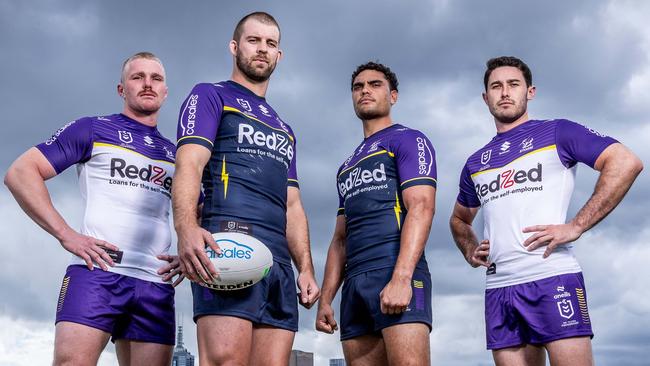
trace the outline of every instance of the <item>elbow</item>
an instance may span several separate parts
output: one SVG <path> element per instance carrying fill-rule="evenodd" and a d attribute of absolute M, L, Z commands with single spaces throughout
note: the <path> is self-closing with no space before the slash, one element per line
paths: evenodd
<path fill-rule="evenodd" d="M 18 180 L 19 180 L 18 175 L 18 170 L 15 165 L 12 165 L 6 173 L 4 177 L 4 181 L 5 187 L 6 185 L 8 189 L 13 192 L 14 189 Z"/>

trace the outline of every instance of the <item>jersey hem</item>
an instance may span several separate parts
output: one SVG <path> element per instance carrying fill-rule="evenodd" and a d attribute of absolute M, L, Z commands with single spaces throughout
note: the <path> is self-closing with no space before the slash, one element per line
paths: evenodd
<path fill-rule="evenodd" d="M 567 274 L 575 274 L 583 272 L 581 268 L 576 269 L 572 268 L 573 269 L 560 270 L 520 279 L 516 279 L 503 282 L 504 283 L 490 284 L 486 283 L 486 290 L 506 287 L 518 285 L 532 282 L 541 280 L 555 276 Z"/>

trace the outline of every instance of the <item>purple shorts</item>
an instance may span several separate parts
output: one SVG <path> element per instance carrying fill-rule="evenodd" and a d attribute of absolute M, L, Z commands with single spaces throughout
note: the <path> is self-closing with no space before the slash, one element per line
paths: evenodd
<path fill-rule="evenodd" d="M 560 339 L 583 336 L 593 336 L 587 305 L 587 299 L 582 272 L 560 275 L 526 283 L 499 288 L 487 289 L 485 299 L 485 309 L 487 348 L 493 350 L 517 346 L 524 344 L 543 344 Z"/>
<path fill-rule="evenodd" d="M 67 321 L 92 327 L 111 334 L 113 341 L 120 339 L 174 345 L 175 339 L 174 289 L 171 285 L 152 282 L 104 271 L 96 268 L 92 271 L 82 265 L 71 265 L 67 269 L 60 292 L 56 314 L 56 322 Z"/>

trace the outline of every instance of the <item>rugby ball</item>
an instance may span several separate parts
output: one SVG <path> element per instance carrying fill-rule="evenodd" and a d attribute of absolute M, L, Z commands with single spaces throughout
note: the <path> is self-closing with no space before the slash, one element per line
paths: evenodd
<path fill-rule="evenodd" d="M 233 232 L 218 232 L 211 235 L 217 244 L 221 249 L 222 253 L 219 255 L 209 247 L 206 248 L 206 253 L 216 269 L 218 275 L 204 282 L 206 287 L 216 290 L 237 290 L 249 287 L 258 282 L 269 273 L 273 264 L 273 257 L 271 251 L 259 240 L 249 235 Z"/>

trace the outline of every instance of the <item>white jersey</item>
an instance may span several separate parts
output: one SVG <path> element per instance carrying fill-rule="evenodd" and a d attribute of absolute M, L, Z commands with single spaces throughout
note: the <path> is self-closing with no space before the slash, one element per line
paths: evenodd
<path fill-rule="evenodd" d="M 58 173 L 76 163 L 81 193 L 85 207 L 80 233 L 106 241 L 119 247 L 119 252 L 111 254 L 116 264 L 109 271 L 153 282 L 163 282 L 157 272 L 166 262 L 157 259 L 156 255 L 168 253 L 171 243 L 171 234 L 169 218 L 172 176 L 174 172 L 175 145 L 160 134 L 155 127 L 146 126 L 123 115 L 117 114 L 104 117 L 81 118 L 66 125 L 47 141 L 37 146 Z M 74 256 L 72 264 L 86 264 L 81 258 Z"/>
<path fill-rule="evenodd" d="M 561 274 L 580 272 L 580 267 L 572 252 L 572 244 L 558 246 L 548 258 L 542 258 L 546 247 L 541 247 L 529 253 L 522 243 L 533 233 L 522 233 L 523 228 L 536 225 L 553 224 L 564 224 L 574 185 L 577 162 L 582 162 L 592 167 L 602 151 L 617 140 L 601 135 L 583 126 L 567 120 L 529 121 L 509 131 L 497 135 L 484 147 L 469 157 L 461 175 L 458 203 L 466 207 L 481 207 L 484 217 L 484 237 L 490 240 L 490 251 L 489 260 L 493 265 L 487 270 L 486 288 L 496 288 L 529 282 Z"/>

